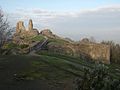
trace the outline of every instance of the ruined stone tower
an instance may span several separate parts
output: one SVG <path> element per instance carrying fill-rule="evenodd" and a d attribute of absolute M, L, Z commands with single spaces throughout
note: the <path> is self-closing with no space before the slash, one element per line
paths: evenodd
<path fill-rule="evenodd" d="M 20 33 L 25 31 L 24 21 L 23 23 L 23 21 L 19 21 L 16 26 L 16 33 Z"/>
<path fill-rule="evenodd" d="M 28 35 L 32 35 L 30 36 L 34 35 L 38 35 L 39 33 L 37 29 L 33 28 L 33 23 L 31 19 L 30 18 L 28 26 L 28 30 L 25 28 L 24 23 L 23 21 L 19 21 L 16 26 L 16 33 L 14 34 L 21 34 L 27 36 Z"/>
<path fill-rule="evenodd" d="M 24 23 L 25 22 L 21 21 L 17 22 L 16 29 L 16 31 L 13 36 L 13 42 L 18 44 L 22 44 L 27 42 L 24 42 L 24 40 L 27 36 L 27 38 L 32 37 L 39 35 L 39 34 L 38 30 L 33 28 L 33 24 L 31 18 L 29 21 L 28 30 L 25 28 Z"/>
<path fill-rule="evenodd" d="M 28 30 L 31 30 L 29 31 L 33 30 L 33 23 L 31 19 L 29 21 Z"/>

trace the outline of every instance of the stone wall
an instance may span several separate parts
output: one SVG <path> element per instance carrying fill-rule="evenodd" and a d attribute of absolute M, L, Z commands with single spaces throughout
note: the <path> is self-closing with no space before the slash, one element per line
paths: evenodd
<path fill-rule="evenodd" d="M 73 56 L 80 57 L 84 59 L 89 59 L 96 60 L 96 61 L 108 64 L 110 64 L 110 46 L 98 43 L 81 43 L 77 44 L 69 44 L 63 45 L 69 48 L 71 48 L 72 52 L 73 52 Z"/>
<path fill-rule="evenodd" d="M 86 44 L 79 44 L 78 48 L 78 52 L 81 53 L 85 54 L 85 55 L 90 57 L 95 60 L 108 64 L 110 63 L 110 46 L 96 43 L 88 43 Z"/>
<path fill-rule="evenodd" d="M 80 57 L 84 59 L 91 60 L 91 59 L 96 61 L 98 62 L 107 63 L 105 64 L 110 64 L 110 46 L 98 43 L 83 43 L 75 44 L 68 43 L 61 45 L 53 44 L 48 46 L 48 50 L 49 50 L 56 53 L 65 54 L 71 55 L 76 57 Z"/>

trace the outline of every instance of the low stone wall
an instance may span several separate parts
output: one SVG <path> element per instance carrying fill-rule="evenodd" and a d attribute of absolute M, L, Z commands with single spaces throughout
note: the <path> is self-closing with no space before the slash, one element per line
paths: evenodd
<path fill-rule="evenodd" d="M 110 46 L 97 43 L 86 43 L 72 44 L 68 43 L 64 45 L 52 45 L 48 46 L 48 50 L 56 53 L 68 54 L 76 57 L 81 57 L 81 58 L 90 60 L 93 59 L 91 60 L 96 60 L 97 62 L 101 62 L 106 64 L 110 64 Z"/>
<path fill-rule="evenodd" d="M 93 43 L 88 43 L 86 44 L 79 44 L 78 48 L 78 52 L 81 53 L 88 55 L 90 57 L 95 60 L 108 64 L 110 63 L 110 46 L 101 44 Z"/>

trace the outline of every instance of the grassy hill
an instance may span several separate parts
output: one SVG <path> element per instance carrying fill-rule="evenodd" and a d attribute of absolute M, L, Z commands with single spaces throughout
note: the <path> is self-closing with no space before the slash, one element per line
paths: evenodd
<path fill-rule="evenodd" d="M 54 53 L 44 52 L 39 52 L 40 55 L 31 56 L 27 55 L 19 56 L 0 56 L 0 90 L 18 90 L 16 89 L 23 90 L 29 90 L 27 89 L 34 90 L 31 88 L 34 88 L 36 90 L 50 90 L 52 87 L 52 90 L 64 90 L 62 89 L 68 90 L 72 90 L 73 83 L 72 85 L 72 83 L 76 76 L 77 77 L 82 77 L 84 72 L 84 68 L 88 68 L 90 69 L 94 68 L 95 64 L 92 62 L 85 61 L 78 58 L 73 57 L 64 55 L 59 55 Z M 105 65 L 109 68 L 108 70 L 110 71 L 110 75 L 115 78 L 119 78 L 120 76 L 120 66 L 115 64 L 111 64 L 109 65 Z"/>

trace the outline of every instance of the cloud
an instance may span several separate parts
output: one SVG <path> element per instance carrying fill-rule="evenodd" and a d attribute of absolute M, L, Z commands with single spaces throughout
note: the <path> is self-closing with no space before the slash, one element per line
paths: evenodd
<path fill-rule="evenodd" d="M 41 29 L 46 28 L 46 27 L 51 29 L 56 33 L 62 36 L 67 36 L 72 38 L 76 40 L 78 40 L 83 37 L 86 37 L 93 36 L 98 40 L 113 40 L 117 42 L 120 42 L 119 35 L 120 37 L 120 5 L 112 5 L 110 6 L 105 6 L 93 9 L 83 10 L 82 10 L 75 12 L 63 12 L 51 11 L 37 8 L 35 9 L 18 9 L 14 12 L 13 13 L 9 13 L 9 17 L 11 22 L 15 25 L 16 22 L 20 20 L 23 20 L 27 22 L 30 18 L 33 19 L 35 26 L 36 27 Z"/>

